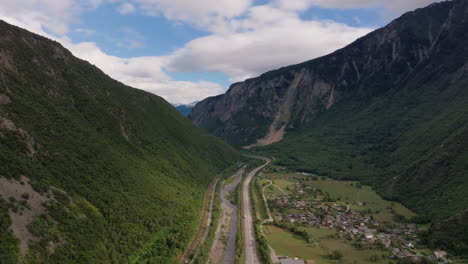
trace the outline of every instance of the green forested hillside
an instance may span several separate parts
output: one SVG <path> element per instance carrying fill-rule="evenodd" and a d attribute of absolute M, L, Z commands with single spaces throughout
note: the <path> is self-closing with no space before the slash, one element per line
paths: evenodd
<path fill-rule="evenodd" d="M 20 203 L 8 197 L 0 197 L 0 263 L 17 263 L 19 258 L 28 263 L 170 263 L 187 244 L 197 225 L 204 192 L 215 175 L 225 167 L 239 159 L 238 153 L 221 141 L 205 134 L 160 97 L 126 86 L 112 79 L 95 67 L 75 57 L 57 43 L 0 21 L 0 177 L 21 181 L 21 185 L 31 184 L 36 191 L 51 199 L 44 205 L 46 211 L 35 217 L 28 229 L 33 236 L 26 256 L 19 256 L 19 241 L 9 229 L 11 222 L 9 215 L 26 213 L 33 202 L 25 195 Z"/>
<path fill-rule="evenodd" d="M 374 185 L 384 197 L 402 202 L 422 215 L 430 217 L 437 228 L 430 240 L 434 246 L 447 246 L 462 254 L 468 252 L 468 234 L 465 228 L 468 222 L 466 211 L 468 207 L 468 137 L 468 78 L 460 76 L 460 72 L 447 72 L 437 68 L 437 75 L 433 72 L 419 72 L 419 76 L 401 87 L 396 87 L 376 97 L 357 95 L 336 105 L 316 119 L 312 125 L 298 130 L 291 130 L 289 136 L 281 142 L 264 148 L 260 151 L 279 156 L 278 163 L 302 171 L 306 171 L 341 179 L 357 179 L 364 183 Z M 452 220 L 458 223 L 453 225 Z"/>

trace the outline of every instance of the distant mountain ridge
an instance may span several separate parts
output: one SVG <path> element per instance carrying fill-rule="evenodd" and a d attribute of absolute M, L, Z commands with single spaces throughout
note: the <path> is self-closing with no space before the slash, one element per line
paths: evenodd
<path fill-rule="evenodd" d="M 196 105 L 189 117 L 197 125 L 239 147 L 264 146 L 251 150 L 276 157 L 276 164 L 299 170 L 340 179 L 354 179 L 373 186 L 385 198 L 399 201 L 433 222 L 425 238 L 431 246 L 446 248 L 461 254 L 468 253 L 468 127 L 468 0 L 455 0 L 437 3 L 405 14 L 388 25 L 327 56 L 276 70 L 231 86 L 226 94 L 206 99 Z"/>
<path fill-rule="evenodd" d="M 219 172 L 239 160 L 241 155 L 227 144 L 196 127 L 159 96 L 127 86 L 112 79 L 90 63 L 76 58 L 58 43 L 0 21 L 0 264 L 26 263 L 69 264 L 84 263 L 171 263 L 187 246 L 199 222 L 203 199 L 207 187 Z"/>
<path fill-rule="evenodd" d="M 188 116 L 191 112 L 192 110 L 199 101 L 194 102 L 189 104 L 186 104 L 174 105 L 177 110 L 179 110 L 184 116 Z"/>

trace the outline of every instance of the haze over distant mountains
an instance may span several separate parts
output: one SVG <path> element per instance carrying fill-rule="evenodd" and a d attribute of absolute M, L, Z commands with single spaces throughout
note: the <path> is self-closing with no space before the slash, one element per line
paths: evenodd
<path fill-rule="evenodd" d="M 184 116 L 188 116 L 191 112 L 192 110 L 199 101 L 198 101 L 185 105 L 184 104 L 178 105 L 174 105 L 176 109 L 180 111 Z"/>
<path fill-rule="evenodd" d="M 435 4 L 405 14 L 388 25 L 327 56 L 265 73 L 256 78 L 233 84 L 225 94 L 203 100 L 196 105 L 189 117 L 198 126 L 238 147 L 265 147 L 253 150 L 278 157 L 277 164 L 341 179 L 356 179 L 374 186 L 385 197 L 400 201 L 420 214 L 429 216 L 434 223 L 428 239 L 434 244 L 441 245 L 463 253 L 468 251 L 468 179 L 468 92 L 468 0 L 454 0 Z"/>

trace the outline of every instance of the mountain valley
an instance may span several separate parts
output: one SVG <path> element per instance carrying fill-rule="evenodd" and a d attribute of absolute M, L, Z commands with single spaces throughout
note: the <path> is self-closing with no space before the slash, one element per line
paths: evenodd
<path fill-rule="evenodd" d="M 444 1 L 405 14 L 388 25 L 327 56 L 265 73 L 258 77 L 234 84 L 225 94 L 203 100 L 195 107 L 189 117 L 195 124 L 238 147 L 250 148 L 253 153 L 277 157 L 275 164 L 302 172 L 344 180 L 357 180 L 373 186 L 385 198 L 400 202 L 432 222 L 427 243 L 452 249 L 462 255 L 468 252 L 467 230 L 468 180 L 466 175 L 467 151 L 468 96 L 467 91 L 468 1 Z"/>
<path fill-rule="evenodd" d="M 38 4 L 37 11 L 20 14 L 29 21 L 54 21 L 57 27 L 31 26 L 4 15 L 28 7 L 28 2 L 0 5 L 0 264 L 362 264 L 467 264 L 468 256 L 468 0 L 442 1 L 407 13 L 371 33 L 352 14 L 373 17 L 370 13 L 397 6 L 405 11 L 426 1 L 380 3 L 378 8 L 370 1 L 249 1 L 229 1 L 230 9 L 223 0 L 167 8 L 178 1 L 118 1 L 91 1 L 83 6 L 74 0 L 57 3 L 57 11 L 68 3 L 85 15 L 66 27 L 44 15 L 48 0 Z M 283 67 L 231 85 L 227 93 L 197 101 L 222 90 L 227 80 L 237 80 L 264 71 L 264 64 L 274 67 L 284 54 L 269 54 L 271 61 L 257 52 L 269 46 L 283 47 L 291 58 L 304 51 L 294 49 L 298 41 L 288 35 L 292 29 L 301 31 L 301 25 L 345 33 L 338 38 L 350 38 L 347 46 L 321 57 Z M 260 34 L 279 26 L 283 33 L 271 39 L 287 39 L 290 43 L 276 43 Z M 328 35 L 300 36 L 308 46 L 309 37 L 327 40 Z M 312 14 L 322 14 L 332 20 L 305 18 Z M 233 9 L 237 4 L 249 6 L 239 14 Z M 109 23 L 116 27 L 119 40 L 111 35 Z M 333 14 L 341 14 L 344 22 L 335 23 Z M 84 28 L 98 20 L 98 30 Z M 164 99 L 174 102 L 195 102 L 187 105 L 172 104 Z M 42 32 L 58 41 L 27 31 Z M 248 58 L 244 48 L 257 53 Z M 368 35 L 353 35 L 358 28 Z M 117 12 L 119 19 L 105 21 Z M 223 7 L 223 14 L 210 9 Z M 124 25 L 128 23 L 145 34 Z"/>

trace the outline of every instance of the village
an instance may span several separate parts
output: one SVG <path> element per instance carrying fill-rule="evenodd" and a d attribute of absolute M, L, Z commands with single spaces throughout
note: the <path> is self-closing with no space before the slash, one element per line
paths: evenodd
<path fill-rule="evenodd" d="M 333 235 L 338 238 L 348 240 L 356 249 L 377 249 L 388 252 L 388 259 L 406 263 L 427 263 L 428 259 L 432 263 L 438 263 L 440 264 L 451 263 L 446 252 L 439 250 L 433 251 L 431 255 L 418 251 L 416 247 L 420 241 L 418 234 L 420 230 L 416 224 L 396 221 L 391 223 L 378 221 L 374 217 L 374 213 L 370 210 L 358 210 L 352 208 L 364 206 L 360 201 L 355 204 L 347 204 L 336 199 L 332 199 L 329 194 L 317 188 L 304 183 L 296 182 L 293 187 L 289 187 L 290 194 L 281 193 L 267 200 L 270 209 L 275 223 L 285 223 L 296 226 L 311 226 L 323 228 L 330 228 L 337 232 Z"/>

